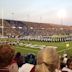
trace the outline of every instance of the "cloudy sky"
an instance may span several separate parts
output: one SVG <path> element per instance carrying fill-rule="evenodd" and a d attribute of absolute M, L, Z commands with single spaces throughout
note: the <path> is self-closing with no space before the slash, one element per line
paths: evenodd
<path fill-rule="evenodd" d="M 7 19 L 12 19 L 16 20 L 29 21 L 37 22 L 48 23 L 63 24 L 68 25 L 72 25 L 72 0 L 0 0 L 0 18 L 4 17 L 2 18 Z"/>

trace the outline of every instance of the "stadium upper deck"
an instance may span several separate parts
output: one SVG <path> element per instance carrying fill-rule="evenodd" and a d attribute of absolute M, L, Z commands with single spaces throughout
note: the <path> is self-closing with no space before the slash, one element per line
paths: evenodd
<path fill-rule="evenodd" d="M 19 36 L 46 36 L 59 35 L 71 35 L 72 33 L 72 26 L 63 26 L 65 25 L 61 26 L 63 25 L 49 24 L 40 23 L 26 22 L 22 21 L 8 20 L 4 20 L 3 24 L 4 22 L 4 35 L 7 36 L 12 36 L 13 37 L 18 35 Z M 0 36 L 2 32 L 2 31 L 1 27 L 0 30 Z M 2 21 L 0 18 L 0 26 L 2 22 Z"/>

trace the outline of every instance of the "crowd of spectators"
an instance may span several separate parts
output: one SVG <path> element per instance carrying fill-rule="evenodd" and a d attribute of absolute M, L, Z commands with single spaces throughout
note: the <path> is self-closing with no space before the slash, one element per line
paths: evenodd
<path fill-rule="evenodd" d="M 25 22 L 12 20 L 5 20 L 12 28 L 12 26 L 16 27 L 15 30 L 20 33 L 24 35 L 33 35 L 31 36 L 37 35 L 35 36 L 39 35 L 46 36 L 59 35 L 68 35 L 72 33 L 72 29 L 67 26 L 64 26 L 51 24 L 38 23 L 30 22 Z M 19 27 L 22 27 L 22 29 L 19 29 Z"/>
<path fill-rule="evenodd" d="M 13 47 L 7 44 L 4 44 L 0 45 L 0 72 L 72 72 L 72 57 L 68 57 L 67 54 L 65 54 L 61 57 L 59 57 L 59 55 L 56 50 L 55 48 L 51 47 L 47 47 L 43 49 L 42 49 L 38 52 L 37 56 L 33 54 L 31 54 L 23 55 L 19 52 L 16 53 Z"/>

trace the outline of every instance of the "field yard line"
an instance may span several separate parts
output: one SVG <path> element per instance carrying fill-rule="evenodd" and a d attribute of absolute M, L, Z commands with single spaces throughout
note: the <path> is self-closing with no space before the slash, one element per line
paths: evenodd
<path fill-rule="evenodd" d="M 27 50 L 38 51 L 38 50 L 29 49 L 23 48 L 18 48 L 20 49 Z"/>
<path fill-rule="evenodd" d="M 72 49 L 72 48 L 69 48 L 65 49 L 58 51 L 58 53 L 62 52 L 66 50 Z"/>
<path fill-rule="evenodd" d="M 38 51 L 38 50 L 34 50 L 34 49 L 19 48 L 19 49 L 28 50 L 31 51 L 32 50 L 32 51 Z M 67 48 L 67 49 L 64 49 L 57 52 L 58 53 L 65 51 L 66 50 L 72 49 L 72 48 Z M 18 47 L 17 47 L 18 48 Z"/>

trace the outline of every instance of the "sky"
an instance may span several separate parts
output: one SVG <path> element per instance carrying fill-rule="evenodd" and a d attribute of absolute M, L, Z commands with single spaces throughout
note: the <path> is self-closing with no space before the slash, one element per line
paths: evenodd
<path fill-rule="evenodd" d="M 72 0 L 0 0 L 0 18 L 4 17 L 2 18 L 7 19 L 11 19 L 16 20 L 29 21 L 34 22 L 49 23 L 59 24 L 66 25 L 72 25 Z"/>

